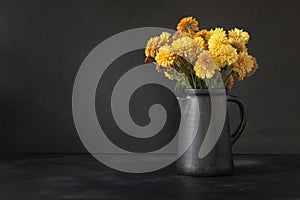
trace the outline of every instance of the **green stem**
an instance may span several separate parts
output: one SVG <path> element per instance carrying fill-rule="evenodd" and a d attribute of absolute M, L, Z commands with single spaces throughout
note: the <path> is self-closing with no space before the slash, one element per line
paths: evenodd
<path fill-rule="evenodd" d="M 228 67 L 228 69 L 226 71 L 225 75 L 224 80 L 227 80 L 231 74 L 232 72 L 232 68 Z"/>

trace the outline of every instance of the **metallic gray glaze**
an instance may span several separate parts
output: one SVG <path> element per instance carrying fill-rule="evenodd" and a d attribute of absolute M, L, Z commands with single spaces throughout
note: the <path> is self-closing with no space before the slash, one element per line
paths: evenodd
<path fill-rule="evenodd" d="M 240 136 L 246 125 L 247 115 L 246 106 L 240 98 L 227 93 L 227 102 L 231 102 L 235 103 L 239 106 L 241 118 L 240 124 L 236 131 L 232 134 L 230 134 L 229 120 L 228 113 L 227 114 L 222 132 L 216 144 L 207 156 L 201 159 L 200 159 L 198 155 L 209 126 L 211 118 L 211 95 L 224 95 L 221 90 L 215 90 L 208 92 L 208 90 L 195 90 L 189 89 L 185 90 L 186 98 L 178 98 L 181 109 L 182 117 L 182 124 L 180 130 L 181 132 L 178 144 L 179 149 L 182 145 L 193 139 L 194 136 L 191 133 L 195 132 L 194 128 L 198 126 L 197 134 L 192 144 L 182 156 L 177 160 L 176 165 L 177 171 L 182 174 L 188 175 L 209 176 L 230 175 L 233 171 L 232 150 L 232 144 L 234 144 Z M 195 112 L 196 108 L 199 104 L 199 112 Z"/>

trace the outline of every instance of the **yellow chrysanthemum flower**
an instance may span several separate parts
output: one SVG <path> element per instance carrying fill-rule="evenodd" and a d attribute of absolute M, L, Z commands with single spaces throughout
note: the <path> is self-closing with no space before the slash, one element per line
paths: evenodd
<path fill-rule="evenodd" d="M 250 37 L 248 33 L 242 30 L 236 28 L 231 30 L 228 33 L 228 40 L 230 44 L 238 50 L 238 52 L 247 51 L 246 44 L 249 40 Z"/>
<path fill-rule="evenodd" d="M 230 45 L 228 44 L 224 44 L 226 45 L 219 45 L 215 47 L 210 49 L 209 51 L 215 62 L 219 68 L 221 68 L 228 65 L 231 65 L 237 61 L 238 57 L 237 50 Z"/>
<path fill-rule="evenodd" d="M 207 31 L 205 38 L 206 41 L 209 41 L 210 38 L 214 31 L 215 30 L 210 29 L 212 30 Z"/>
<path fill-rule="evenodd" d="M 198 22 L 195 18 L 191 17 L 186 17 L 182 19 L 181 20 L 178 24 L 177 26 L 177 30 L 180 32 L 186 32 L 192 35 L 197 31 L 199 30 L 198 26 Z"/>
<path fill-rule="evenodd" d="M 238 53 L 243 52 L 247 52 L 248 50 L 245 44 L 241 42 L 233 41 L 229 42 L 231 45 L 232 46 L 236 49 L 237 49 L 237 51 Z"/>
<path fill-rule="evenodd" d="M 194 61 L 198 58 L 197 57 L 202 50 L 202 49 L 192 38 L 188 37 L 181 37 L 183 38 L 179 38 L 172 43 L 171 47 L 173 52 L 178 55 L 184 58 L 191 63 L 196 62 Z"/>
<path fill-rule="evenodd" d="M 249 40 L 250 37 L 248 33 L 247 32 L 242 30 L 242 29 L 235 28 L 229 31 L 228 32 L 228 36 L 229 40 L 231 40 L 245 43 L 246 44 Z"/>
<path fill-rule="evenodd" d="M 217 28 L 209 33 L 212 35 L 210 36 L 208 41 L 209 49 L 214 48 L 216 48 L 220 45 L 226 44 L 228 43 L 228 39 L 226 35 L 226 32 L 222 29 L 224 28 Z"/>
<path fill-rule="evenodd" d="M 155 59 L 158 65 L 160 65 L 166 67 L 173 67 L 175 58 L 176 58 L 176 54 L 174 54 L 171 50 L 170 46 L 164 46 L 160 48 L 159 49 L 156 55 Z"/>
<path fill-rule="evenodd" d="M 145 53 L 146 57 L 150 57 L 154 58 L 156 54 L 157 49 L 159 48 L 160 42 L 160 38 L 158 37 L 153 37 L 152 39 L 151 37 L 147 43 L 145 50 Z"/>
<path fill-rule="evenodd" d="M 160 36 L 159 35 L 160 41 L 161 44 L 169 43 L 170 42 L 171 34 L 167 32 L 162 32 Z"/>
<path fill-rule="evenodd" d="M 195 37 L 194 40 L 198 45 L 204 48 L 205 46 L 205 40 L 201 37 Z"/>
<path fill-rule="evenodd" d="M 231 90 L 234 83 L 234 79 L 233 75 L 230 75 L 228 78 L 227 89 L 230 91 Z"/>
<path fill-rule="evenodd" d="M 253 57 L 249 55 L 245 52 L 241 52 L 238 56 L 238 58 L 236 62 L 232 65 L 234 73 L 235 71 L 238 76 L 238 79 L 241 80 L 243 80 L 246 75 L 251 72 L 254 67 L 254 62 Z"/>
<path fill-rule="evenodd" d="M 203 51 L 198 57 L 198 58 L 195 64 L 194 69 L 196 76 L 197 76 L 202 79 L 214 77 L 212 76 L 215 74 L 216 66 L 213 60 L 210 55 L 207 51 Z"/>

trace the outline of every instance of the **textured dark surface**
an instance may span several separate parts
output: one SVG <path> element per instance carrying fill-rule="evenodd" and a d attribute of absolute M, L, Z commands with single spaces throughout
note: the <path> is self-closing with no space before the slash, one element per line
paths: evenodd
<path fill-rule="evenodd" d="M 103 166 L 89 155 L 83 154 L 79 155 L 1 155 L 0 166 L 0 200 L 45 200 L 68 199 L 74 200 L 97 199 L 105 199 L 109 200 L 118 199 L 128 199 L 132 200 L 149 199 L 185 199 L 189 200 L 210 199 L 282 199 L 291 200 L 300 198 L 300 156 L 277 156 L 259 155 L 235 156 L 235 174 L 231 176 L 217 177 L 193 177 L 178 175 L 173 165 L 157 172 L 144 174 L 129 174 L 116 171 Z"/>
<path fill-rule="evenodd" d="M 234 148 L 234 152 L 243 153 L 300 153 L 299 137 L 300 127 L 299 115 L 300 111 L 298 91 L 300 68 L 299 52 L 300 45 L 299 0 L 288 0 L 282 1 L 260 0 L 243 1 L 239 0 L 206 0 L 188 1 L 176 0 L 168 1 L 154 0 L 150 1 L 134 0 L 14 0 L 0 0 L 0 152 L 16 152 L 56 153 L 65 152 L 86 152 L 76 133 L 73 122 L 71 108 L 72 101 L 71 97 L 73 84 L 76 74 L 82 61 L 94 47 L 107 38 L 122 31 L 138 27 L 152 26 L 174 28 L 180 17 L 194 15 L 199 21 L 200 27 L 211 28 L 218 26 L 228 29 L 236 26 L 249 31 L 251 38 L 249 44 L 249 51 L 256 56 L 260 67 L 256 75 L 235 85 L 233 93 L 244 99 L 249 111 L 249 119 L 245 132 Z M 127 58 L 127 62 L 118 63 L 120 68 L 124 68 L 132 60 L 143 62 L 145 56 L 141 55 Z"/>

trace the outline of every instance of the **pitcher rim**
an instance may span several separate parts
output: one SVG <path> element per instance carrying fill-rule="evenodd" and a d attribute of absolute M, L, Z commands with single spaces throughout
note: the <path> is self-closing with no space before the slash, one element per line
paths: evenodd
<path fill-rule="evenodd" d="M 188 89 L 184 89 L 184 93 L 187 95 L 225 95 L 223 94 L 227 95 L 228 94 L 228 90 L 224 89 L 198 89 L 186 88 Z"/>

